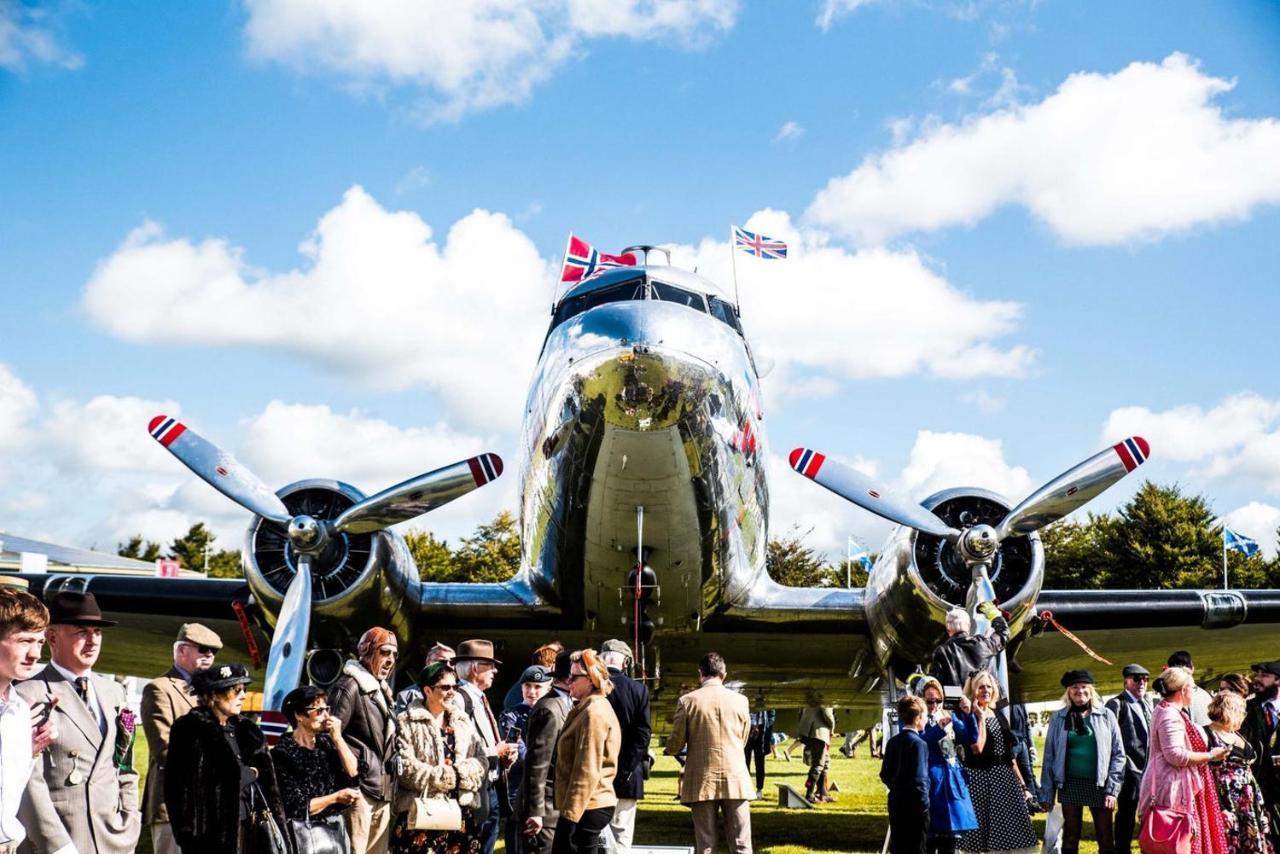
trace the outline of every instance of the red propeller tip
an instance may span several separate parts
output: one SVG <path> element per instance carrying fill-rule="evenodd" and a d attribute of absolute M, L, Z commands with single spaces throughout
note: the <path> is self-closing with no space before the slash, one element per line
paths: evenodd
<path fill-rule="evenodd" d="M 789 454 L 789 463 L 792 468 L 795 468 L 800 458 L 806 450 L 803 448 L 796 448 Z"/>
<path fill-rule="evenodd" d="M 169 418 L 168 416 L 161 414 L 156 416 L 149 422 L 148 431 L 149 433 L 153 433 L 159 425 Z"/>
<path fill-rule="evenodd" d="M 1138 436 L 1132 438 L 1136 442 L 1144 457 L 1148 457 L 1150 453 L 1150 448 L 1149 444 L 1145 438 Z"/>
<path fill-rule="evenodd" d="M 489 454 L 490 461 L 495 473 L 495 477 L 501 475 L 504 469 L 504 465 L 502 459 L 496 454 Z"/>

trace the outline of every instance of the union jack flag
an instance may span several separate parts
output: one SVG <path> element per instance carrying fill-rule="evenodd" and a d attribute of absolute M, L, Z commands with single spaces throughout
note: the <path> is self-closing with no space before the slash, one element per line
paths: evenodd
<path fill-rule="evenodd" d="M 637 266 L 636 254 L 629 252 L 618 255 L 603 254 L 585 241 L 570 233 L 564 258 L 560 283 L 576 283 L 584 280 L 604 269 L 625 266 Z"/>
<path fill-rule="evenodd" d="M 735 225 L 732 227 L 735 247 L 747 253 L 763 259 L 778 259 L 787 257 L 787 246 L 785 242 L 747 231 Z"/>

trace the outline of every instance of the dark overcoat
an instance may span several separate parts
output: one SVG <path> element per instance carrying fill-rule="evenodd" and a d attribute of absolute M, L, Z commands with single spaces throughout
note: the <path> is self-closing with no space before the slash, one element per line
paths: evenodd
<path fill-rule="evenodd" d="M 643 798 L 645 771 L 652 733 L 650 719 L 650 700 L 647 688 L 618 669 L 610 667 L 609 672 L 614 689 L 607 697 L 621 725 L 622 740 L 614 786 L 615 794 L 620 799 L 637 800 Z"/>

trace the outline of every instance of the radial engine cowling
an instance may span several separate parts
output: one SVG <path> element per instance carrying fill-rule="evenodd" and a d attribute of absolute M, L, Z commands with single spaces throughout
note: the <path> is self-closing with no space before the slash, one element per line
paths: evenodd
<path fill-rule="evenodd" d="M 891 664 L 903 675 L 928 662 L 934 648 L 945 636 L 945 614 L 952 607 L 963 607 L 973 575 L 953 544 L 940 537 L 903 527 L 894 532 L 866 587 L 866 610 L 878 658 L 884 664 Z M 1011 630 L 1016 634 L 1033 607 L 1043 582 L 1044 566 L 1043 548 L 1037 534 L 1005 538 L 992 560 L 989 571 L 999 608 L 1010 614 Z M 1000 495 L 984 490 L 969 488 L 948 490 L 932 495 L 920 503 L 953 527 L 963 529 L 979 524 L 996 525 L 1007 515 L 1010 506 Z"/>
<path fill-rule="evenodd" d="M 364 629 L 377 625 L 389 628 L 405 641 L 410 637 L 412 608 L 405 605 L 417 602 L 419 581 L 403 537 L 391 530 L 354 534 L 331 531 L 330 542 L 312 562 L 312 645 L 351 649 Z M 242 556 L 246 579 L 255 598 L 273 626 L 296 570 L 296 556 L 282 528 L 256 516 L 248 528 Z M 337 480 L 311 479 L 290 484 L 277 492 L 291 515 L 305 514 L 323 523 L 331 520 L 366 496 L 359 489 Z"/>

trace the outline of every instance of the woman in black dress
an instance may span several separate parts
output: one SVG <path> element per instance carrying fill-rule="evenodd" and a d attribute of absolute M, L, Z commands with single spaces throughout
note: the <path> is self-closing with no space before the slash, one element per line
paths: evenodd
<path fill-rule="evenodd" d="M 192 686 L 200 704 L 175 721 L 171 730 L 165 782 L 165 799 L 175 839 L 184 854 L 246 854 L 259 850 L 252 823 L 253 814 L 267 807 L 282 834 L 286 823 L 274 769 L 262 732 L 255 723 L 239 714 L 250 678 L 243 664 L 219 665 L 193 675 Z"/>
<path fill-rule="evenodd" d="M 962 834 L 958 848 L 970 852 L 1026 851 L 1038 846 L 1038 839 L 1031 824 L 1028 805 L 1031 795 L 1021 779 L 1013 757 L 1014 739 L 1002 716 L 995 711 L 1000 691 L 993 675 L 981 670 L 968 679 L 964 690 L 972 705 L 971 713 L 956 712 L 953 717 L 966 719 L 963 729 L 970 734 L 965 753 L 965 775 L 979 827 Z"/>
<path fill-rule="evenodd" d="M 339 720 L 330 715 L 325 691 L 314 686 L 303 686 L 289 693 L 282 702 L 282 712 L 292 725 L 292 731 L 281 738 L 272 753 L 286 816 L 292 821 L 306 821 L 329 824 L 332 833 L 347 839 L 342 813 L 359 799 L 359 790 L 355 787 L 358 769 L 356 756 L 343 738 Z"/>

